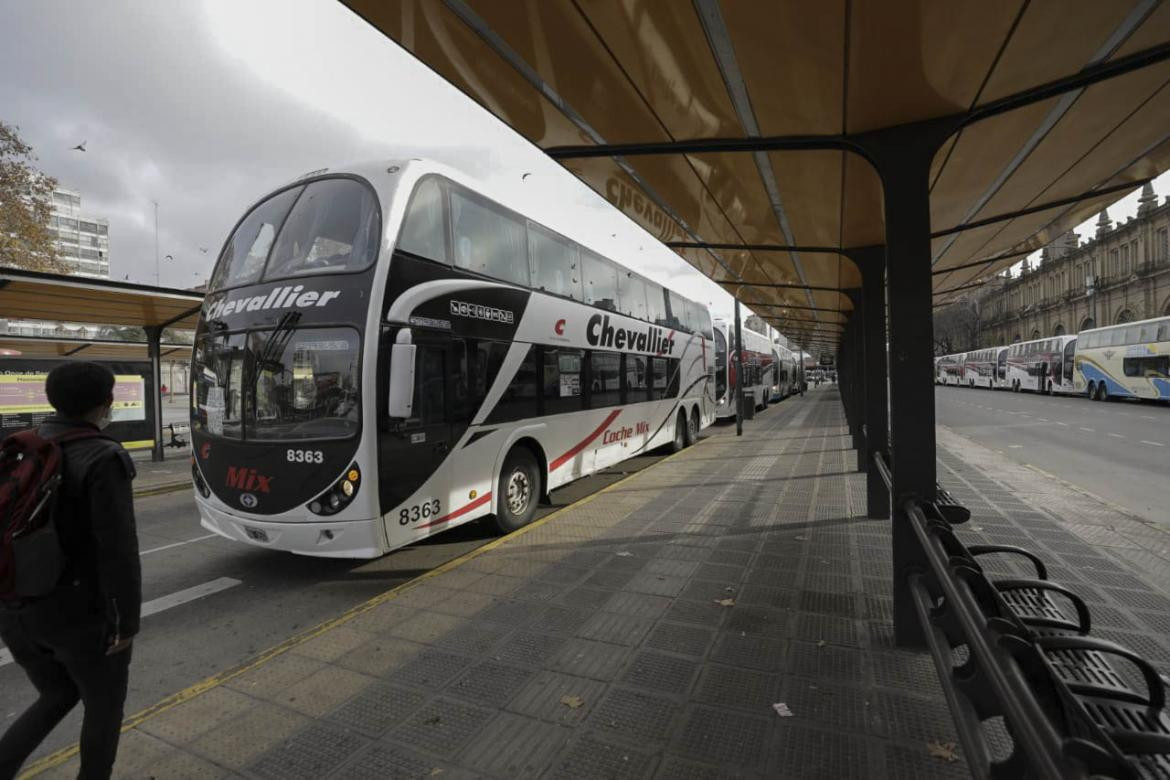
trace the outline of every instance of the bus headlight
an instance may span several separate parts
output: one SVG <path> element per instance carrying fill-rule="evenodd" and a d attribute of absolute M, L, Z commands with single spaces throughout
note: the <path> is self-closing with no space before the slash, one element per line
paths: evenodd
<path fill-rule="evenodd" d="M 323 516 L 327 516 L 335 514 L 349 504 L 357 493 L 360 484 L 361 474 L 356 462 L 347 471 L 333 486 L 310 502 L 307 507 L 312 513 Z"/>

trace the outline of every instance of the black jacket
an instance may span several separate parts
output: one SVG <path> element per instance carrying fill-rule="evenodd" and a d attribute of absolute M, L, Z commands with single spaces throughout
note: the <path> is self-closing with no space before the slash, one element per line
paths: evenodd
<path fill-rule="evenodd" d="M 111 636 L 127 639 L 138 633 L 141 607 L 141 573 L 131 483 L 135 475 L 133 461 L 120 444 L 103 437 L 63 443 L 63 478 L 54 515 L 61 546 L 67 562 L 61 588 L 78 588 L 104 616 Z M 87 422 L 50 418 L 39 427 L 39 435 L 48 438 L 79 428 L 98 429 Z"/>

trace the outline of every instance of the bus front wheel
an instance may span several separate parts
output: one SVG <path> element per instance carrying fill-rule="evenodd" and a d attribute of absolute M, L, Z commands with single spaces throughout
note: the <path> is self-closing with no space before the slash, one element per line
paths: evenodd
<path fill-rule="evenodd" d="M 541 492 L 541 483 L 538 463 L 530 450 L 523 446 L 518 446 L 511 451 L 505 461 L 499 477 L 497 500 L 497 511 L 494 517 L 494 524 L 501 533 L 510 533 L 530 523 L 535 513 Z"/>
<path fill-rule="evenodd" d="M 1090 400 L 1095 400 L 1096 392 L 1096 386 L 1094 382 L 1089 382 L 1087 388 L 1086 393 L 1086 397 Z"/>
<path fill-rule="evenodd" d="M 688 419 L 688 424 L 686 428 L 686 435 L 685 446 L 689 446 L 693 444 L 697 441 L 699 432 L 700 425 L 698 407 L 692 409 Z"/>

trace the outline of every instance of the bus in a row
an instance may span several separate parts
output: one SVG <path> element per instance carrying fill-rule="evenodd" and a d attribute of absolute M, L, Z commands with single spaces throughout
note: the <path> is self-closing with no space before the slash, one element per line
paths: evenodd
<path fill-rule="evenodd" d="M 1062 335 L 934 358 L 936 383 L 1051 394 L 1080 394 L 1094 400 L 1126 398 L 1170 401 L 1170 316 L 1085 330 L 1076 335 Z"/>
<path fill-rule="evenodd" d="M 801 369 L 798 354 L 779 342 L 773 342 L 773 366 L 771 394 L 770 401 L 779 401 L 800 391 Z"/>
<path fill-rule="evenodd" d="M 773 345 L 767 336 L 747 327 L 741 321 L 742 355 L 736 356 L 735 321 L 717 317 L 714 321 L 715 353 L 714 391 L 715 395 L 715 417 L 719 419 L 734 419 L 737 413 L 737 384 L 742 381 L 745 408 L 749 403 L 756 409 L 763 409 L 771 400 L 775 369 L 774 364 Z"/>
<path fill-rule="evenodd" d="M 196 334 L 191 385 L 192 467 L 201 524 L 217 534 L 253 545 L 317 556 L 371 558 L 472 520 L 489 517 L 504 532 L 530 523 L 538 503 L 554 488 L 656 447 L 685 448 L 715 419 L 717 343 L 709 313 L 701 306 L 487 197 L 468 178 L 430 162 L 411 161 L 314 172 L 268 195 L 247 211 L 231 232 L 212 274 Z"/>

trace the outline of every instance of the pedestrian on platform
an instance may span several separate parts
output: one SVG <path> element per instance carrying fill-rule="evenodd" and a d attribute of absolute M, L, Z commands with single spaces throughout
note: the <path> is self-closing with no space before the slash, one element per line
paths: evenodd
<path fill-rule="evenodd" d="M 40 696 L 0 736 L 0 779 L 13 778 L 27 758 L 80 700 L 85 708 L 80 737 L 80 774 L 82 778 L 109 778 L 116 755 L 127 689 L 132 640 L 139 628 L 141 601 L 141 573 L 132 497 L 133 461 L 119 443 L 100 432 L 110 418 L 115 378 L 107 368 L 90 362 L 68 362 L 53 369 L 46 378 L 45 393 L 56 414 L 41 424 L 35 433 L 13 434 L 46 450 L 55 441 L 61 458 L 48 516 L 33 539 L 51 539 L 39 531 L 57 531 L 49 548 L 42 544 L 19 546 L 23 537 L 0 533 L 8 576 L 0 580 L 0 638 Z M 28 586 L 29 558 L 21 565 L 21 553 L 36 556 L 33 580 L 40 571 L 41 586 Z M 0 523 L 15 522 L 10 513 Z"/>

